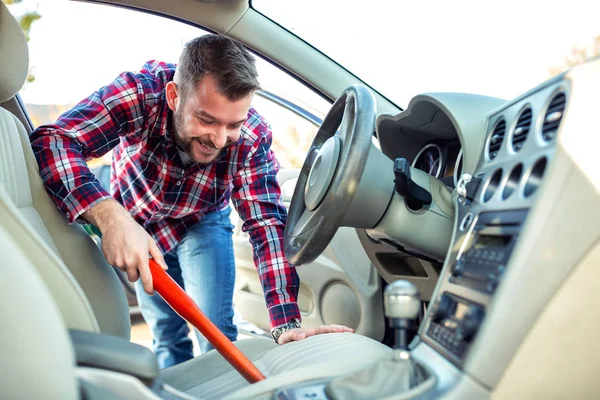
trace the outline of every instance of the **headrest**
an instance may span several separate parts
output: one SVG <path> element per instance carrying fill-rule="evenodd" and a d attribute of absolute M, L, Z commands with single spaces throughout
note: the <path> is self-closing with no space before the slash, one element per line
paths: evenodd
<path fill-rule="evenodd" d="M 19 24 L 9 11 L 4 3 L 0 0 L 0 103 L 7 101 L 20 91 L 25 81 L 28 71 L 29 59 L 27 42 Z"/>

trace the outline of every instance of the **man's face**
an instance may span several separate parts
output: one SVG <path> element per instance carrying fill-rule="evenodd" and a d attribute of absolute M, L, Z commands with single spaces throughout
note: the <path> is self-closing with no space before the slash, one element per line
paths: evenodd
<path fill-rule="evenodd" d="M 167 88 L 167 96 L 169 100 L 169 106 L 174 112 L 174 134 L 175 142 L 180 149 L 186 152 L 196 162 L 202 164 L 209 164 L 216 160 L 221 151 L 238 140 L 242 125 L 246 121 L 253 94 L 236 101 L 231 101 L 217 90 L 217 85 L 212 76 L 206 74 L 185 99 L 181 98 L 181 93 L 172 81 Z M 177 93 L 173 96 L 173 89 Z"/>

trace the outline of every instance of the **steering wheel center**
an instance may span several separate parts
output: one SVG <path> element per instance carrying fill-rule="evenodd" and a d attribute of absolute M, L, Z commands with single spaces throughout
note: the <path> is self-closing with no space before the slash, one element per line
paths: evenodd
<path fill-rule="evenodd" d="M 341 145 L 339 137 L 331 136 L 318 151 L 311 168 L 305 188 L 305 202 L 306 208 L 312 211 L 318 207 L 328 190 L 335 172 L 338 162 Z"/>

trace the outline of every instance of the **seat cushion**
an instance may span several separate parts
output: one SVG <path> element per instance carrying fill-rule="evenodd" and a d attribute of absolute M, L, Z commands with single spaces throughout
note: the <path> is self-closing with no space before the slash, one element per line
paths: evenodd
<path fill-rule="evenodd" d="M 229 363 L 217 351 L 213 350 L 188 361 L 161 370 L 160 374 L 160 378 L 168 384 L 184 392 L 194 388 L 205 382 L 210 381 L 234 370 Z M 252 338 L 234 342 L 235 345 L 252 361 L 259 360 L 265 353 L 278 347 L 273 340 L 257 338 Z"/>
<path fill-rule="evenodd" d="M 337 333 L 313 336 L 301 341 L 289 343 L 278 347 L 273 341 L 266 339 L 249 339 L 236 342 L 236 346 L 248 357 L 267 378 L 302 367 L 334 360 L 343 360 L 347 364 L 365 365 L 382 357 L 392 351 L 390 348 L 365 336 L 349 333 Z M 215 350 L 186 362 L 161 371 L 160 377 L 168 384 L 190 395 L 205 399 L 220 399 L 233 392 L 248 385 L 244 378 L 228 364 Z"/>

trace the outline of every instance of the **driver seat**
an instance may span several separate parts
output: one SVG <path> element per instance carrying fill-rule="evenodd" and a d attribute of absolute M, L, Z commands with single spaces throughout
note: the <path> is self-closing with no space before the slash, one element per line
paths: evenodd
<path fill-rule="evenodd" d="M 47 398 L 43 388 L 48 381 L 64 384 L 68 394 L 59 398 L 72 398 L 77 365 L 69 342 L 68 329 L 113 335 L 129 341 L 130 325 L 127 301 L 114 270 L 106 261 L 95 243 L 79 225 L 69 225 L 46 193 L 29 143 L 27 130 L 19 118 L 5 108 L 17 104 L 16 96 L 23 84 L 28 71 L 28 48 L 21 29 L 4 4 L 0 2 L 0 110 L 0 237 L 3 261 L 0 265 L 1 282 L 0 300 L 3 310 L 0 314 L 2 355 L 8 354 L 18 368 L 11 367 L 11 377 L 4 376 L 2 381 L 11 381 L 10 385 L 22 384 L 22 394 L 14 397 L 29 398 L 26 386 L 38 387 Z M 331 360 L 343 360 L 346 365 L 358 367 L 389 353 L 391 349 L 366 337 L 354 334 L 331 334 L 316 336 L 280 347 L 268 339 L 247 339 L 235 343 L 267 377 Z M 247 384 L 219 353 L 212 351 L 199 357 L 161 371 L 159 378 L 180 391 L 201 397 L 220 398 Z M 36 320 L 43 325 L 49 331 L 36 329 Z M 50 320 L 38 317 L 45 309 Z M 46 357 L 50 364 L 40 362 L 39 357 Z M 13 312 L 7 312 L 4 308 L 14 308 Z M 62 378 L 54 380 L 60 371 Z M 61 320 L 52 319 L 56 313 Z M 12 279 L 4 280 L 5 274 Z M 21 303 L 27 297 L 27 304 Z"/>

